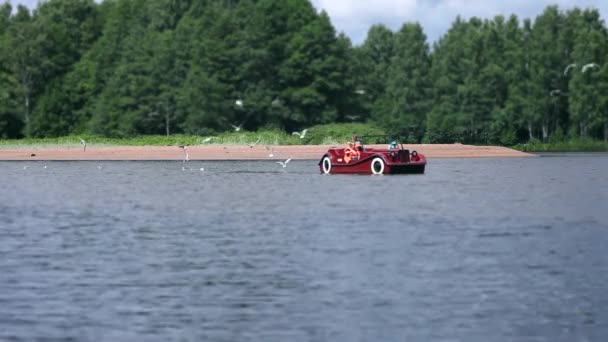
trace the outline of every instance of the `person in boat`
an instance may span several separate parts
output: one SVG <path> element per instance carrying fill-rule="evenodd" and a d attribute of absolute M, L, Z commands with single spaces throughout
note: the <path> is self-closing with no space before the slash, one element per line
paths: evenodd
<path fill-rule="evenodd" d="M 359 160 L 362 149 L 361 143 L 357 141 L 358 142 L 352 143 L 354 142 L 348 142 L 344 152 L 344 160 L 347 164 L 348 163 L 352 160 Z"/>

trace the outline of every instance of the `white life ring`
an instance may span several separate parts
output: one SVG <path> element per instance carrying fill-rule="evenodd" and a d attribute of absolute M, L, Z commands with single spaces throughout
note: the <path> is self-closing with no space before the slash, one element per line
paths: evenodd
<path fill-rule="evenodd" d="M 330 157 L 326 156 L 322 159 L 322 169 L 324 174 L 330 174 L 332 167 L 332 165 Z"/>
<path fill-rule="evenodd" d="M 373 159 L 371 163 L 371 170 L 372 174 L 377 175 L 383 174 L 385 166 L 384 160 L 382 158 L 378 157 L 377 157 Z M 376 165 L 379 164 L 379 169 L 376 169 Z"/>

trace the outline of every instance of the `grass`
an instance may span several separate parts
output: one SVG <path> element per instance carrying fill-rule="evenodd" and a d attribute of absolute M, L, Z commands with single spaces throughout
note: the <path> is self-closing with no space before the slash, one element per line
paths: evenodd
<path fill-rule="evenodd" d="M 353 131 L 359 135 L 372 134 L 383 134 L 382 130 L 367 124 L 330 124 L 310 127 L 303 138 L 280 130 L 262 130 L 255 132 L 242 131 L 238 132 L 227 132 L 213 136 L 181 135 L 172 135 L 168 136 L 154 135 L 139 136 L 130 138 L 110 138 L 92 135 L 76 135 L 54 138 L 35 138 L 0 140 L 0 148 L 51 148 L 55 147 L 66 148 L 81 148 L 80 138 L 85 139 L 88 145 L 99 146 L 174 146 L 184 144 L 193 145 L 210 144 L 233 145 L 243 145 L 255 143 L 259 139 L 258 145 L 299 145 L 340 144 L 351 140 Z M 203 139 L 212 138 L 204 144 Z"/>
<path fill-rule="evenodd" d="M 580 139 L 572 139 L 561 141 L 557 141 L 546 143 L 536 142 L 524 144 L 520 144 L 513 146 L 514 149 L 525 152 L 608 152 L 608 142 L 590 139 Z"/>

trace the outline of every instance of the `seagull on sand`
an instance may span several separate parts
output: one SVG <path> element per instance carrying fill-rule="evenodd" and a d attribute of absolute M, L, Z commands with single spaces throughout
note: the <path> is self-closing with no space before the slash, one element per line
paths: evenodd
<path fill-rule="evenodd" d="M 266 150 L 267 151 L 269 152 L 268 156 L 271 158 L 275 157 L 274 156 L 274 152 L 273 149 L 268 147 L 269 146 L 264 145 L 264 146 Z"/>
<path fill-rule="evenodd" d="M 291 161 L 291 158 L 287 159 L 287 160 L 283 162 L 281 161 L 277 161 L 276 163 L 281 165 L 284 168 L 286 168 L 287 164 Z"/>
<path fill-rule="evenodd" d="M 80 142 L 83 146 L 83 152 L 86 152 L 86 148 L 87 144 L 85 140 L 81 138 L 79 138 L 80 140 Z"/>
<path fill-rule="evenodd" d="M 573 64 L 569 64 L 565 69 L 564 72 L 564 76 L 566 76 L 569 70 L 572 68 L 577 66 L 577 64 L 571 63 Z"/>
<path fill-rule="evenodd" d="M 259 137 L 256 142 L 252 143 L 253 144 L 248 144 L 249 147 L 252 148 L 256 145 L 261 141 L 261 137 Z"/>
<path fill-rule="evenodd" d="M 187 151 L 187 146 L 189 145 L 179 145 L 178 147 L 182 149 L 183 149 L 184 155 L 183 163 L 189 161 L 189 155 Z"/>
<path fill-rule="evenodd" d="M 597 68 L 595 67 L 599 68 L 599 65 L 595 63 L 589 63 L 585 65 L 584 65 L 582 69 L 582 72 L 585 73 L 588 69 L 593 68 Z"/>
<path fill-rule="evenodd" d="M 307 132 L 307 129 L 305 129 L 301 132 L 292 132 L 292 135 L 297 135 L 302 139 L 304 138 Z"/>

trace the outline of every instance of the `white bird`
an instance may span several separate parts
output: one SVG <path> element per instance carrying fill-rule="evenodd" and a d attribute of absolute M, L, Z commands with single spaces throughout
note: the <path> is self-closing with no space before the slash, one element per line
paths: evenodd
<path fill-rule="evenodd" d="M 595 67 L 599 68 L 599 65 L 595 63 L 589 63 L 585 65 L 584 65 L 582 69 L 582 72 L 585 73 L 588 69 L 593 68 L 597 68 Z"/>
<path fill-rule="evenodd" d="M 279 98 L 275 98 L 272 102 L 271 104 L 274 106 L 277 106 L 281 104 L 281 100 Z"/>
<path fill-rule="evenodd" d="M 351 121 L 354 121 L 358 119 L 360 117 L 357 115 L 346 115 L 345 117 Z"/>
<path fill-rule="evenodd" d="M 287 159 L 287 160 L 283 162 L 281 161 L 277 161 L 276 163 L 281 165 L 284 168 L 286 168 L 287 164 L 291 161 L 291 158 Z"/>
<path fill-rule="evenodd" d="M 273 149 L 272 149 L 265 145 L 264 148 L 265 146 L 266 151 L 270 152 L 269 153 L 268 155 L 271 159 L 272 158 L 274 157 L 274 153 Z"/>
<path fill-rule="evenodd" d="M 83 152 L 86 152 L 86 148 L 87 144 L 85 140 L 81 138 L 79 138 L 80 140 L 80 142 L 83 146 Z"/>
<path fill-rule="evenodd" d="M 554 96 L 556 94 L 560 94 L 561 92 L 562 91 L 558 89 L 554 89 L 556 90 L 552 90 L 550 93 L 550 96 Z"/>
<path fill-rule="evenodd" d="M 302 139 L 304 138 L 307 132 L 307 129 L 304 129 L 301 133 L 299 132 L 292 132 L 292 135 L 297 135 Z"/>
<path fill-rule="evenodd" d="M 572 63 L 574 64 L 570 64 L 565 68 L 564 72 L 564 76 L 566 76 L 569 70 L 572 68 L 577 66 L 577 64 Z"/>
<path fill-rule="evenodd" d="M 205 143 L 206 143 L 210 142 L 213 138 L 214 139 L 218 137 L 210 136 L 212 137 L 208 137 L 202 140 L 203 145 Z"/>
<path fill-rule="evenodd" d="M 204 171 L 204 168 L 202 167 L 198 170 L 203 171 Z"/>
<path fill-rule="evenodd" d="M 237 126 L 232 124 L 231 125 L 234 129 L 235 132 L 239 132 L 241 130 L 244 123 L 243 121 L 241 124 Z"/>
<path fill-rule="evenodd" d="M 46 169 L 47 169 L 47 165 L 44 165 L 43 168 Z"/>
<path fill-rule="evenodd" d="M 184 155 L 183 163 L 188 162 L 189 160 L 189 155 L 187 151 L 187 146 L 189 145 L 179 145 L 178 147 L 182 149 L 183 149 Z"/>
<path fill-rule="evenodd" d="M 250 144 L 247 145 L 251 148 L 252 148 L 256 145 L 261 141 L 261 137 L 259 137 L 254 143 Z"/>
<path fill-rule="evenodd" d="M 99 163 L 97 167 L 100 171 L 102 168 L 101 164 Z"/>
<path fill-rule="evenodd" d="M 354 92 L 360 95 L 364 95 L 365 94 L 365 90 L 361 89 L 358 89 Z"/>
<path fill-rule="evenodd" d="M 241 99 L 237 99 L 235 102 L 235 105 L 240 108 L 244 107 L 243 106 L 243 101 Z"/>

